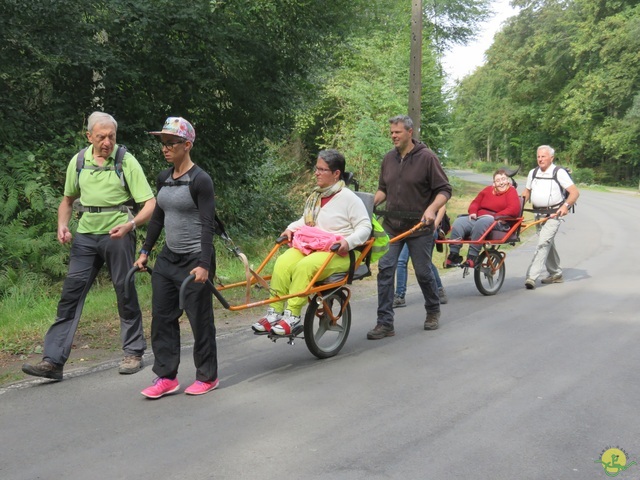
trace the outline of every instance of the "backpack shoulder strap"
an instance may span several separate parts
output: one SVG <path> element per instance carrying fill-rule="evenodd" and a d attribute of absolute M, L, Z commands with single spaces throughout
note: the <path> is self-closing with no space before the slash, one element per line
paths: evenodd
<path fill-rule="evenodd" d="M 554 180 L 559 183 L 558 179 L 557 181 L 558 174 L 560 170 L 565 171 L 570 178 L 570 176 L 569 172 L 566 167 L 560 166 L 556 166 L 553 175 Z"/>
<path fill-rule="evenodd" d="M 196 164 L 190 176 L 190 182 L 184 182 L 189 184 L 190 193 L 194 203 L 198 208 L 198 200 L 197 195 L 193 186 L 196 178 L 203 170 L 202 168 L 197 165 Z M 223 223 L 219 218 L 216 213 L 214 216 L 214 227 L 215 233 L 224 239 L 231 239 L 226 232 L 225 227 Z"/>
<path fill-rule="evenodd" d="M 119 145 L 116 152 L 115 161 L 114 168 L 115 166 L 115 171 L 119 178 L 122 186 L 128 189 L 125 178 L 123 170 L 123 159 L 126 153 L 127 153 L 127 149 L 125 145 Z"/>
<path fill-rule="evenodd" d="M 190 174 L 190 179 L 188 183 L 189 187 L 190 194 L 195 205 L 198 207 L 198 200 L 197 195 L 195 191 L 194 184 L 196 178 L 202 171 L 202 169 L 197 165 L 195 165 L 191 173 Z"/>
<path fill-rule="evenodd" d="M 89 167 L 94 170 L 107 170 L 114 169 L 120 181 L 121 186 L 128 190 L 128 188 L 123 170 L 123 159 L 128 149 L 123 145 L 119 145 L 115 157 L 114 167 Z M 88 148 L 87 146 L 78 152 L 76 163 L 76 189 L 79 185 L 79 177 L 80 173 L 85 167 L 85 154 Z"/>
<path fill-rule="evenodd" d="M 552 178 L 558 186 L 560 189 L 560 191 L 564 193 L 565 189 L 564 188 L 560 183 L 558 179 L 558 172 L 561 170 L 566 170 L 565 168 L 557 165 L 553 165 L 555 167 L 553 171 Z"/>
<path fill-rule="evenodd" d="M 536 166 L 533 171 L 532 180 L 538 178 L 537 175 L 538 171 L 539 173 L 540 167 L 538 166 Z"/>
<path fill-rule="evenodd" d="M 84 157 L 86 151 L 88 147 L 85 147 L 78 152 L 76 162 L 76 178 L 75 185 L 77 189 L 79 186 L 79 176 L 81 171 L 84 167 L 85 161 Z"/>

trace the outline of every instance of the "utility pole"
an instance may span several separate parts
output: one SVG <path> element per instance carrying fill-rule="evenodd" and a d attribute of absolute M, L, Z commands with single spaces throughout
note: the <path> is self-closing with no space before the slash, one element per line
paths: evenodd
<path fill-rule="evenodd" d="M 412 0 L 411 33 L 410 62 L 410 77 L 408 107 L 408 113 L 414 123 L 413 134 L 413 139 L 420 140 L 421 99 L 421 74 L 422 52 L 422 0 Z"/>

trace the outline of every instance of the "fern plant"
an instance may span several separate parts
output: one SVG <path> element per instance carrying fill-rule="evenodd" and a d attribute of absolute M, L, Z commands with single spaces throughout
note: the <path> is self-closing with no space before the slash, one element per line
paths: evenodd
<path fill-rule="evenodd" d="M 16 286 L 27 287 L 35 283 L 50 283 L 59 280 L 65 272 L 68 255 L 68 248 L 61 247 L 56 240 L 57 218 L 57 208 L 62 194 L 61 187 L 65 175 L 66 165 L 74 152 L 76 142 L 70 142 L 63 153 L 42 145 L 38 151 L 32 152 L 6 147 L 0 153 L 0 299 L 11 293 Z M 57 161 L 52 161 L 50 157 L 52 150 L 56 152 Z M 55 143 L 61 143 L 70 139 L 64 138 Z"/>

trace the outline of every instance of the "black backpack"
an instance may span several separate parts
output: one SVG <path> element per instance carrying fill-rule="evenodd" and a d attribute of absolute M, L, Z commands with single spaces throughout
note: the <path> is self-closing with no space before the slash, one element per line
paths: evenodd
<path fill-rule="evenodd" d="M 551 178 L 545 177 L 538 177 L 537 174 L 541 168 L 538 166 L 533 170 L 533 174 L 532 179 L 545 180 L 551 180 L 555 181 L 560 189 L 563 199 L 558 205 L 555 205 L 551 208 L 556 208 L 561 206 L 566 201 L 569 196 L 569 192 L 561 185 L 557 178 L 558 172 L 563 169 L 567 174 L 573 181 L 570 170 L 566 168 L 561 166 L 555 165 L 555 168 L 553 172 L 553 176 Z M 575 213 L 575 203 L 571 208 L 572 213 Z"/>
<path fill-rule="evenodd" d="M 77 155 L 76 168 L 76 187 L 79 187 L 79 177 L 82 170 L 105 171 L 109 171 L 114 170 L 116 174 L 119 178 L 122 186 L 130 193 L 127 185 L 122 166 L 124 157 L 127 151 L 126 145 L 119 145 L 115 157 L 115 161 L 113 166 L 100 167 L 94 166 L 85 166 L 85 161 L 84 157 L 88 147 L 83 148 Z"/>
<path fill-rule="evenodd" d="M 172 178 L 173 167 L 166 170 L 166 175 L 165 179 L 157 184 L 158 190 L 158 194 L 162 187 L 188 186 L 190 194 L 195 205 L 198 207 L 198 202 L 197 195 L 193 187 L 195 179 L 203 170 L 198 166 L 196 164 L 189 176 L 190 180 L 186 181 L 182 180 L 171 180 Z M 224 224 L 215 213 L 214 218 L 214 225 L 215 233 L 226 240 L 229 238 L 225 230 Z"/>
<path fill-rule="evenodd" d="M 114 165 L 99 167 L 91 165 L 85 166 L 85 154 L 88 148 L 88 146 L 80 150 L 77 156 L 76 165 L 76 188 L 79 187 L 79 178 L 82 170 L 101 171 L 114 171 L 120 180 L 121 186 L 125 188 L 131 198 L 124 203 L 114 207 L 102 207 L 82 206 L 77 200 L 74 206 L 78 211 L 80 216 L 85 212 L 123 211 L 124 212 L 131 211 L 134 215 L 139 211 L 139 207 L 133 198 L 129 189 L 123 170 L 123 159 L 127 151 L 126 145 L 119 145 L 115 157 Z"/>

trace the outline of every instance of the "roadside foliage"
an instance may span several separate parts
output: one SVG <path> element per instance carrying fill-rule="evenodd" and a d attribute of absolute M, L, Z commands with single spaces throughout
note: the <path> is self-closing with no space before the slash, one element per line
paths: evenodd
<path fill-rule="evenodd" d="M 85 144 L 86 117 L 95 109 L 112 113 L 119 123 L 118 138 L 138 158 L 153 186 L 156 174 L 166 166 L 156 142 L 147 132 L 158 129 L 169 115 L 186 117 L 194 124 L 197 134 L 193 157 L 214 178 L 218 212 L 237 243 L 253 243 L 256 237 L 275 237 L 299 211 L 301 200 L 312 184 L 311 168 L 319 148 L 337 148 L 345 152 L 350 170 L 354 170 L 367 189 L 375 189 L 380 159 L 389 146 L 387 118 L 407 110 L 411 3 L 377 0 L 193 0 L 186 9 L 166 0 L 82 0 L 52 1 L 0 0 L 0 102 L 3 106 L 3 127 L 0 131 L 0 298 L 37 291 L 62 279 L 69 249 L 56 243 L 57 206 L 61 198 L 65 169 L 72 156 Z M 472 36 L 475 23 L 486 17 L 488 0 L 445 1 L 437 5 L 424 5 L 422 137 L 434 150 L 444 153 L 448 114 L 438 59 L 446 45 L 465 42 Z"/>

